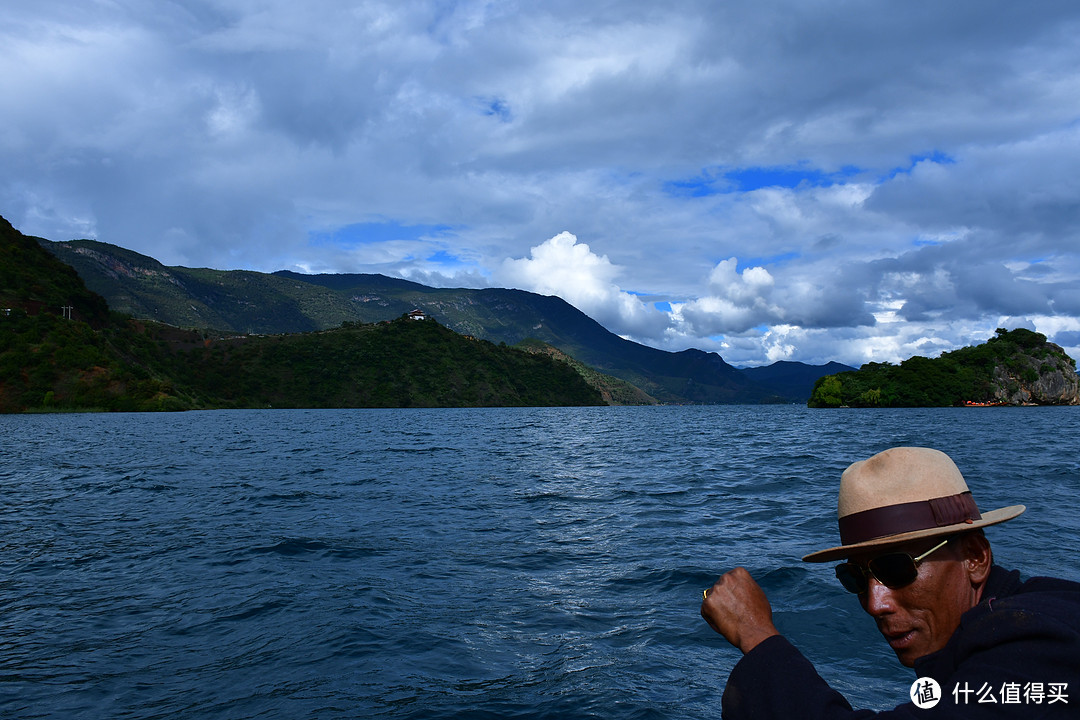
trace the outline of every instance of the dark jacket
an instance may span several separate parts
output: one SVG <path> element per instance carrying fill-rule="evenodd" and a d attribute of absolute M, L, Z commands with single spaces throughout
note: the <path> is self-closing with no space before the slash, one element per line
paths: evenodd
<path fill-rule="evenodd" d="M 804 657 L 782 636 L 766 639 L 742 658 L 732 671 L 721 702 L 725 720 L 808 719 L 905 718 L 927 720 L 938 718 L 1080 718 L 1080 584 L 1051 578 L 1034 578 L 1021 583 L 1018 572 L 993 567 L 981 602 L 963 615 L 959 626 L 943 649 L 915 661 L 915 677 L 931 677 L 940 684 L 940 700 L 934 708 L 922 709 L 909 702 L 888 711 L 853 710 L 841 694 L 829 687 Z M 1034 702 L 1041 692 L 1041 703 Z M 992 696 L 997 703 L 986 702 Z"/>

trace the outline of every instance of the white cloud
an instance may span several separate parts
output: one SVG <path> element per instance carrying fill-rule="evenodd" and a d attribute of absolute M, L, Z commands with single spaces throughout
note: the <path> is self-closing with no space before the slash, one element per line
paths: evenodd
<path fill-rule="evenodd" d="M 713 268 L 708 279 L 709 294 L 679 305 L 675 313 L 683 334 L 708 336 L 728 333 L 739 334 L 759 325 L 771 324 L 779 321 L 783 310 L 770 302 L 775 281 L 771 274 L 762 267 L 745 268 L 741 273 L 737 270 L 738 260 L 733 257 L 722 261 Z"/>
<path fill-rule="evenodd" d="M 1067 3 L 1003 6 L 988 14 L 967 3 L 943 3 L 920 11 L 798 2 L 688 2 L 664 8 L 638 0 L 609 5 L 367 0 L 363 3 L 220 0 L 190 3 L 42 1 L 0 4 L 0 214 L 27 233 L 58 239 L 90 235 L 178 264 L 274 270 L 284 267 L 377 272 L 455 284 L 507 283 L 564 297 L 614 331 L 666 349 L 713 348 L 732 361 L 893 358 L 911 350 L 986 339 L 1002 317 L 1070 331 L 1080 312 L 1080 129 L 1075 120 L 1080 93 L 1080 9 Z M 454 227 L 454 235 L 366 242 L 360 247 L 314 246 L 308 236 L 363 223 Z M 737 171 L 771 170 L 805 171 L 805 181 L 741 182 Z M 551 238 L 552 228 L 569 228 L 589 244 Z"/>
<path fill-rule="evenodd" d="M 655 310 L 650 310 L 635 296 L 621 290 L 614 281 L 621 271 L 605 256 L 597 256 L 586 243 L 579 243 L 575 235 L 564 231 L 537 246 L 532 247 L 528 258 L 505 259 L 491 279 L 496 284 L 546 295 L 557 295 L 616 333 L 633 336 L 641 334 L 656 335 L 666 323 L 665 317 Z"/>

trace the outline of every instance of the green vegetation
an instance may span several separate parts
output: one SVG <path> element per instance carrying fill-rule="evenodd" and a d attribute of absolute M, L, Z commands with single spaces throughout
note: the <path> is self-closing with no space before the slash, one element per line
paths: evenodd
<path fill-rule="evenodd" d="M 20 310 L 0 319 L 0 412 L 83 410 L 143 411 L 182 410 L 203 405 L 189 390 L 178 389 L 169 374 L 161 347 L 128 320 L 118 317 L 98 331 L 86 323 L 46 313 L 31 316 Z"/>
<path fill-rule="evenodd" d="M 404 318 L 377 324 L 346 324 L 338 330 L 268 337 L 248 337 L 220 340 L 176 355 L 175 376 L 187 386 L 194 387 L 226 406 L 249 407 L 462 407 L 485 406 L 600 405 L 600 395 L 566 364 L 490 342 L 465 338 L 431 320 L 417 321 Z"/>
<path fill-rule="evenodd" d="M 73 307 L 72 316 L 100 328 L 109 318 L 109 308 L 104 298 L 88 291 L 77 272 L 70 266 L 57 260 L 42 250 L 38 239 L 22 235 L 0 216 L 0 313 L 7 317 L 9 311 L 16 314 L 20 311 L 35 314 L 42 310 L 61 315 L 63 307 Z"/>
<path fill-rule="evenodd" d="M 809 407 L 923 407 L 958 406 L 967 403 L 1015 403 L 1019 392 L 1027 392 L 1043 378 L 1059 374 L 1075 378 L 1075 362 L 1056 345 L 1049 343 L 1044 335 L 1024 329 L 1009 330 L 997 329 L 995 337 L 982 345 L 962 348 L 933 359 L 917 356 L 896 365 L 885 363 L 868 363 L 858 370 L 822 377 L 815 383 Z"/>
<path fill-rule="evenodd" d="M 0 218 L 0 412 L 74 411 L 79 410 L 137 411 L 232 407 L 382 407 L 602 405 L 601 395 L 567 364 L 548 357 L 459 335 L 431 320 L 416 321 L 403 318 L 375 324 L 347 322 L 332 330 L 284 335 L 220 337 L 221 333 L 182 329 L 109 312 L 105 299 L 87 290 L 74 270 L 45 251 L 36 240 L 22 235 Z M 254 274 L 254 282 L 290 282 L 286 279 Z"/>
<path fill-rule="evenodd" d="M 103 298 L 87 290 L 75 271 L 43 250 L 37 239 L 24 236 L 0 217 L 0 412 L 76 409 L 151 410 L 178 409 L 190 406 L 191 399 L 176 391 L 161 367 L 160 348 L 144 335 L 134 331 L 131 321 L 110 313 Z"/>
<path fill-rule="evenodd" d="M 599 405 L 603 399 L 572 368 L 551 358 L 463 337 L 431 321 L 398 320 L 374 325 L 351 325 L 330 331 L 289 335 L 209 339 L 202 333 L 118 318 L 102 330 L 49 314 L 30 316 L 21 312 L 3 318 L 0 343 L 0 412 L 82 410 L 138 411 L 213 408 L 315 407 L 320 408 Z"/>

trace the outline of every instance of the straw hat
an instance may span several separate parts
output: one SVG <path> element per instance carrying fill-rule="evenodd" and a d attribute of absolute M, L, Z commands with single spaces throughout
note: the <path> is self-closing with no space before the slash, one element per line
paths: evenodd
<path fill-rule="evenodd" d="M 847 557 L 864 550 L 899 544 L 922 538 L 947 535 L 1004 522 L 1020 515 L 1026 508 L 1021 504 L 984 513 L 980 512 L 963 477 L 953 461 L 945 453 L 927 448 L 900 447 L 890 449 L 848 467 L 842 475 L 838 501 L 838 517 L 841 545 L 806 555 L 803 560 L 809 562 L 824 562 Z"/>

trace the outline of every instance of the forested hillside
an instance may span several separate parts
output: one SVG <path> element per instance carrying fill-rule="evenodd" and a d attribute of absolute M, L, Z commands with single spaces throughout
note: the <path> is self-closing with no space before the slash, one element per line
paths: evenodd
<path fill-rule="evenodd" d="M 45 251 L 36 239 L 25 237 L 0 218 L 0 412 L 79 410 L 175 410 L 229 407 L 354 407 L 578 405 L 603 404 L 599 393 L 568 365 L 548 357 L 459 335 L 432 321 L 398 320 L 373 324 L 346 323 L 334 330 L 271 336 L 243 336 L 177 328 L 110 312 L 104 298 L 88 290 L 74 270 Z"/>
<path fill-rule="evenodd" d="M 166 266 L 150 257 L 93 239 L 61 242 L 41 241 L 44 247 L 77 270 L 89 288 L 105 297 L 113 310 L 181 327 L 208 328 L 232 334 L 280 334 L 332 329 L 346 322 L 372 323 L 395 318 L 416 308 L 458 333 L 509 345 L 536 340 L 551 346 L 581 364 L 636 385 L 640 394 L 667 403 L 724 403 L 805 402 L 817 377 L 846 368 L 837 365 L 815 366 L 790 362 L 749 370 L 734 368 L 717 353 L 691 349 L 671 353 L 618 336 L 559 297 L 503 288 L 435 288 L 402 279 L 372 274 L 303 274 L 281 271 L 269 274 L 239 270 L 227 271 Z"/>
<path fill-rule="evenodd" d="M 995 336 L 985 344 L 958 349 L 935 359 L 915 356 L 897 365 L 885 363 L 868 363 L 858 370 L 826 376 L 818 380 L 809 403 L 810 407 L 897 407 L 983 405 L 1080 405 L 1075 361 L 1043 335 L 1026 329 L 998 329 Z"/>

